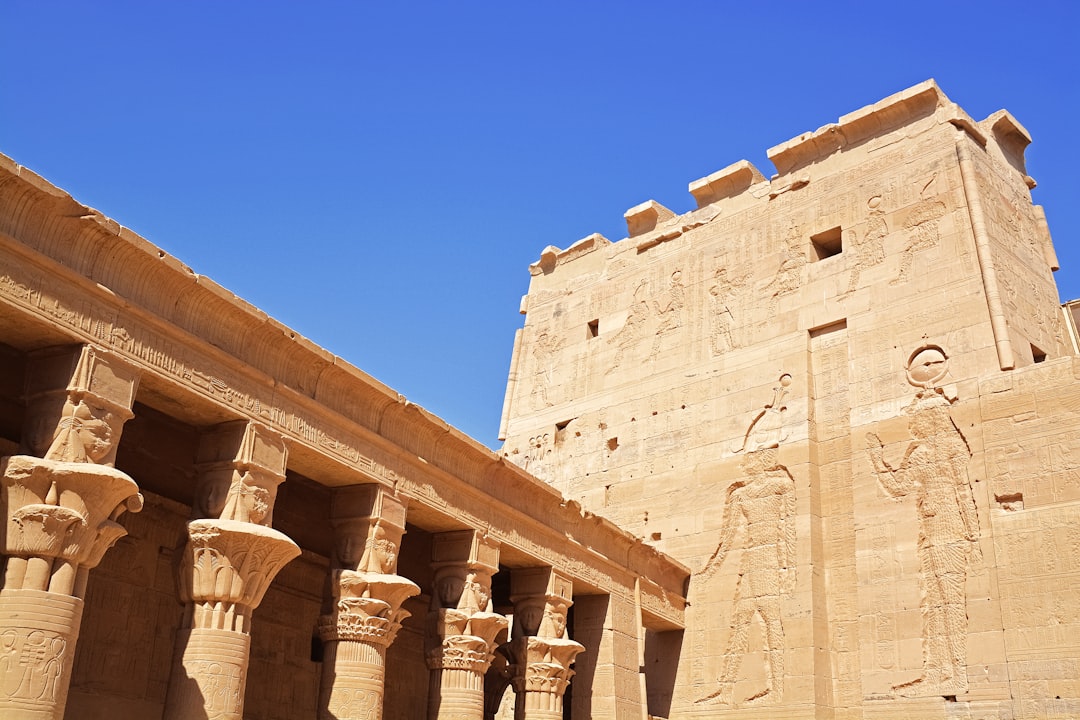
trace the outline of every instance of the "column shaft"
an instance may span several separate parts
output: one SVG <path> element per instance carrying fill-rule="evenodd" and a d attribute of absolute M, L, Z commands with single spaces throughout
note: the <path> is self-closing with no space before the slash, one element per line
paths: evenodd
<path fill-rule="evenodd" d="M 170 683 L 166 704 L 165 718 L 189 720 L 212 718 L 216 720 L 242 720 L 242 713 L 250 644 L 250 636 L 245 633 L 214 629 L 194 628 L 179 631 L 173 675 L 174 681 Z M 180 683 L 174 680 L 178 677 L 183 678 Z"/>
<path fill-rule="evenodd" d="M 430 720 L 482 720 L 484 708 L 483 681 L 483 673 L 479 673 L 472 669 L 452 668 L 432 669 L 430 673 L 428 716 Z"/>
<path fill-rule="evenodd" d="M 319 720 L 382 720 L 385 673 L 385 646 L 366 642 L 334 640 L 325 643 L 323 661 L 325 670 L 322 676 L 320 689 Z"/>
<path fill-rule="evenodd" d="M 83 604 L 79 598 L 38 590 L 17 589 L 0 592 L 0 717 L 22 720 L 43 720 L 62 717 L 70 682 L 76 642 L 79 634 Z"/>
<path fill-rule="evenodd" d="M 383 711 L 386 648 L 394 641 L 403 620 L 411 615 L 401 605 L 421 591 L 416 584 L 396 574 L 401 541 L 405 531 L 406 502 L 377 484 L 341 488 L 336 491 L 331 504 L 331 522 L 335 532 L 335 551 L 324 615 L 319 619 L 319 633 L 324 645 L 318 716 L 320 720 L 381 720 Z"/>
<path fill-rule="evenodd" d="M 106 352 L 86 345 L 48 349 L 34 354 L 26 384 L 27 409 L 21 446 L 27 454 L 0 458 L 6 517 L 2 536 L 4 579 L 0 591 L 0 716 L 8 720 L 57 720 L 64 715 L 89 572 L 126 530 L 116 521 L 124 511 L 139 512 L 143 503 L 135 481 L 112 466 L 124 422 L 132 417 L 131 408 L 138 383 L 138 373 Z"/>
<path fill-rule="evenodd" d="M 251 613 L 261 601 L 270 583 L 282 567 L 301 552 L 288 537 L 270 528 L 239 520 L 196 520 L 188 523 L 189 540 L 183 551 L 179 580 L 181 598 L 189 605 L 188 625 L 179 631 L 164 715 L 165 720 L 241 720 L 249 659 L 250 638 L 248 634 Z"/>
<path fill-rule="evenodd" d="M 498 568 L 499 544 L 475 530 L 436 534 L 433 544 L 434 587 L 429 622 L 427 661 L 431 674 L 428 698 L 428 720 L 484 720 L 484 676 L 493 659 L 497 637 L 507 629 L 508 619 L 491 611 L 491 578 Z"/>

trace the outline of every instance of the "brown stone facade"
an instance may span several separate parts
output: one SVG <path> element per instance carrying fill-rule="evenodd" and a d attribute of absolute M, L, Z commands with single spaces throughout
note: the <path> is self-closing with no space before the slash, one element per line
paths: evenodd
<path fill-rule="evenodd" d="M 680 216 L 651 200 L 626 211 L 628 237 L 615 243 L 594 234 L 563 250 L 548 246 L 532 267 L 503 413 L 504 456 L 591 511 L 605 516 L 693 569 L 684 633 L 646 632 L 642 647 L 649 713 L 656 717 L 1062 718 L 1080 716 L 1080 554 L 1080 389 L 1074 311 L 1062 314 L 1052 273 L 1058 266 L 1042 210 L 1032 204 L 1023 151 L 1031 138 L 1005 110 L 976 122 L 928 81 L 767 151 L 779 173 L 768 180 L 745 160 L 689 184 L 698 208 Z"/>

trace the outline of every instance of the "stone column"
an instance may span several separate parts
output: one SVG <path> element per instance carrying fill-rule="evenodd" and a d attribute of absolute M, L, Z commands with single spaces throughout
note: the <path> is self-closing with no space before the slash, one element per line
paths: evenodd
<path fill-rule="evenodd" d="M 552 568 L 514 569 L 511 576 L 511 599 L 514 604 L 514 623 L 510 650 L 513 661 L 511 670 L 515 696 L 515 720 L 563 720 L 563 696 L 574 672 L 570 667 L 577 655 L 584 650 L 584 646 L 568 638 L 566 630 L 568 609 L 572 603 L 572 580 Z"/>
<path fill-rule="evenodd" d="M 428 720 L 482 720 L 484 716 L 484 675 L 492 660 L 497 636 L 509 626 L 506 618 L 491 611 L 491 578 L 498 568 L 499 544 L 475 530 L 438 533 L 433 539 L 434 589 L 429 617 L 427 662 L 431 672 L 428 699 Z"/>
<path fill-rule="evenodd" d="M 381 720 L 383 707 L 386 649 L 394 640 L 403 620 L 410 614 L 400 607 L 408 598 L 419 594 L 420 588 L 413 582 L 396 574 L 400 545 L 405 528 L 406 502 L 379 485 L 372 484 L 338 489 L 333 496 L 330 519 L 335 535 L 335 556 L 331 570 L 330 593 L 325 614 L 319 618 L 319 632 L 324 648 L 318 716 L 320 720 Z"/>
<path fill-rule="evenodd" d="M 216 426 L 201 438 L 198 456 L 199 485 L 192 513 L 197 517 L 188 523 L 188 540 L 181 555 L 178 583 L 180 598 L 186 606 L 185 622 L 179 631 L 164 715 L 165 720 L 241 720 L 249 658 L 251 616 L 277 572 L 301 551 L 287 536 L 269 527 L 278 484 L 284 480 L 287 454 L 282 437 L 255 422 L 237 421 Z"/>
<path fill-rule="evenodd" d="M 90 346 L 46 350 L 32 356 L 27 384 L 27 410 L 22 449 L 27 453 L 0 459 L 7 527 L 3 542 L 5 566 L 0 605 L 0 717 L 16 720 L 63 718 L 89 571 L 98 565 L 106 551 L 127 532 L 116 520 L 125 510 L 140 511 L 143 502 L 135 481 L 112 466 L 124 421 L 132 417 L 131 409 L 138 382 L 138 372 L 104 351 Z"/>

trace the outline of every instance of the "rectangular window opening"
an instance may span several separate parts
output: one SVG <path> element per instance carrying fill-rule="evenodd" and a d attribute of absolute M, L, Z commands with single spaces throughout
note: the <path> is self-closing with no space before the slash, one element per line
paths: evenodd
<path fill-rule="evenodd" d="M 599 319 L 595 319 L 588 322 L 587 327 L 587 338 L 590 339 L 598 337 L 599 333 Z"/>
<path fill-rule="evenodd" d="M 1041 363 L 1046 360 L 1047 354 L 1034 345 L 1031 345 L 1031 349 L 1034 363 Z"/>
<path fill-rule="evenodd" d="M 556 423 L 555 427 L 554 442 L 555 445 L 560 445 L 566 437 L 566 432 L 567 428 L 573 419 L 568 420 Z"/>
<path fill-rule="evenodd" d="M 841 254 L 842 250 L 842 234 L 841 227 L 836 227 L 814 235 L 810 238 L 813 251 L 813 255 L 812 260 L 817 261 L 823 260 L 829 257 Z"/>

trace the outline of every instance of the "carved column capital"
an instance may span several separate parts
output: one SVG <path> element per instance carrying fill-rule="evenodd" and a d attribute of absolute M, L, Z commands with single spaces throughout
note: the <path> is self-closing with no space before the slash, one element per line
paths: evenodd
<path fill-rule="evenodd" d="M 571 666 L 577 655 L 585 649 L 583 645 L 571 640 L 529 636 L 515 639 L 511 644 L 511 655 L 515 660 L 512 680 L 516 693 L 537 692 L 552 693 L 562 696 L 574 673 Z"/>
<path fill-rule="evenodd" d="M 283 438 L 255 422 L 237 421 L 215 426 L 202 435 L 198 452 L 199 485 L 178 572 L 178 593 L 187 608 L 186 625 L 178 632 L 177 649 L 165 707 L 165 720 L 192 720 L 209 717 L 218 720 L 242 720 L 250 644 L 250 617 L 280 569 L 301 553 L 299 547 L 288 537 L 270 527 L 277 487 L 285 478 L 286 450 Z"/>
<path fill-rule="evenodd" d="M 567 612 L 572 602 L 572 580 L 553 568 L 514 569 L 511 578 L 511 599 L 514 604 L 514 628 L 510 649 L 512 682 L 517 696 L 517 717 L 532 720 L 536 718 L 562 718 L 562 698 L 574 672 L 570 667 L 577 656 L 585 647 L 567 637 Z"/>
<path fill-rule="evenodd" d="M 188 523 L 189 539 L 181 558 L 179 592 L 181 601 L 193 605 L 192 627 L 223 629 L 247 633 L 250 614 L 260 603 L 272 580 L 284 565 L 300 554 L 299 547 L 285 535 L 270 528 L 233 520 L 196 520 Z"/>
<path fill-rule="evenodd" d="M 4 577 L 0 589 L 0 636 L 4 637 L 2 655 L 19 658 L 21 680 L 0 695 L 0 717 L 58 718 L 63 717 L 89 572 L 126 530 L 116 521 L 124 511 L 141 511 L 143 501 L 135 481 L 112 466 L 123 424 L 130 417 L 139 373 L 105 351 L 86 345 L 47 349 L 33 354 L 26 385 L 26 411 L 22 447 L 28 453 L 0 458 L 0 476 L 4 497 Z"/>
<path fill-rule="evenodd" d="M 7 493 L 7 529 L 3 550 L 9 558 L 9 571 L 6 576 L 5 589 L 27 588 L 82 596 L 85 591 L 85 573 L 99 564 L 104 554 L 126 531 L 116 520 L 126 509 L 137 513 L 142 507 L 142 499 L 134 480 L 114 468 L 86 463 L 57 462 L 26 456 L 11 456 L 0 461 L 3 472 L 3 485 Z"/>
<path fill-rule="evenodd" d="M 336 585 L 336 605 L 332 613 L 321 615 L 319 622 L 319 635 L 324 642 L 339 641 L 351 641 L 371 643 L 385 647 L 393 642 L 401 626 L 401 622 L 411 615 L 400 606 L 409 598 L 419 594 L 419 587 L 408 579 L 394 575 L 339 570 L 333 572 L 333 581 Z"/>
<path fill-rule="evenodd" d="M 429 686 L 429 720 L 448 720 L 452 718 L 483 718 L 484 706 L 483 677 L 493 659 L 498 637 L 508 626 L 507 618 L 492 611 L 491 594 L 491 578 L 498 568 L 499 543 L 474 530 L 440 533 L 433 538 L 434 585 L 428 623 L 426 659 L 432 674 Z"/>
<path fill-rule="evenodd" d="M 335 543 L 330 582 L 330 593 L 319 621 L 319 635 L 325 644 L 319 706 L 319 720 L 378 720 L 382 715 L 386 649 L 394 641 L 402 621 L 411 614 L 402 608 L 403 603 L 421 591 L 416 584 L 396 574 L 400 545 L 405 529 L 406 502 L 381 485 L 370 484 L 337 489 L 332 497 L 330 517 Z"/>
<path fill-rule="evenodd" d="M 443 607 L 432 614 L 434 636 L 440 639 L 438 645 L 429 648 L 426 655 L 429 668 L 433 670 L 452 668 L 483 674 L 491 663 L 496 646 L 496 637 L 508 627 L 508 619 L 501 615 L 485 611 L 470 613 Z"/>

